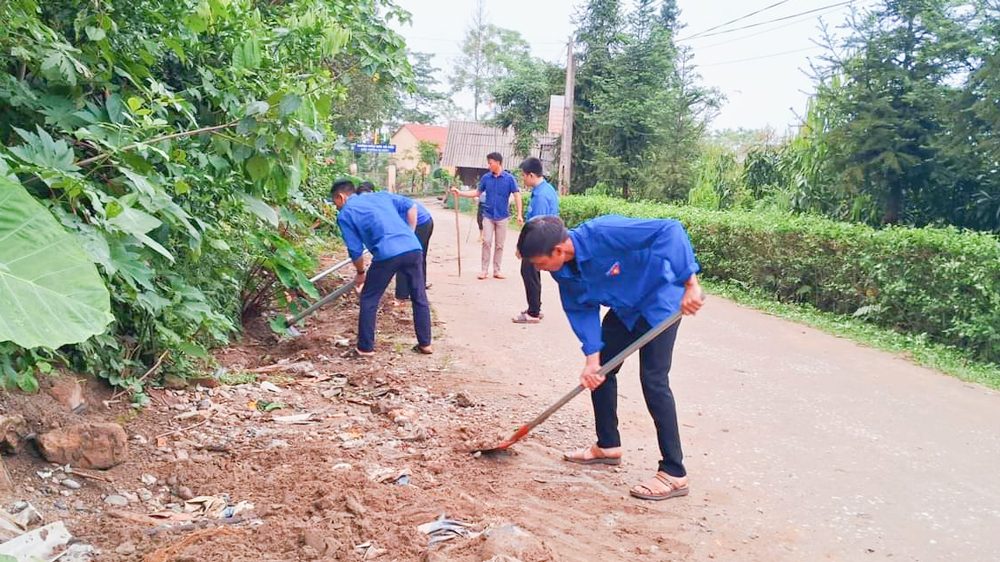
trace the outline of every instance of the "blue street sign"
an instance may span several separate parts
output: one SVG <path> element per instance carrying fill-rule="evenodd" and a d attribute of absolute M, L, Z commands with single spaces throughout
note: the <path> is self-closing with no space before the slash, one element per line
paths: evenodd
<path fill-rule="evenodd" d="M 380 144 L 358 143 L 353 143 L 352 146 L 355 152 L 376 153 L 396 153 L 396 145 L 390 144 Z"/>

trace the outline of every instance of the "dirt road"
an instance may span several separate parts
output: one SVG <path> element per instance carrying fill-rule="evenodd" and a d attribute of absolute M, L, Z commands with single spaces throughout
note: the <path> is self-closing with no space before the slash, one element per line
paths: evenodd
<path fill-rule="evenodd" d="M 697 318 L 682 322 L 671 380 L 678 400 L 692 493 L 688 498 L 650 505 L 626 498 L 629 485 L 651 476 L 658 457 L 652 425 L 642 401 L 635 359 L 626 364 L 621 376 L 620 414 L 626 459 L 620 474 L 560 466 L 557 448 L 587 445 L 593 437 L 589 401 L 585 395 L 555 416 L 540 433 L 553 447 L 531 442 L 519 447 L 523 455 L 503 462 L 505 472 L 546 469 L 564 480 L 549 484 L 558 501 L 523 497 L 523 516 L 534 515 L 535 527 L 566 560 L 610 560 L 629 551 L 655 555 L 659 547 L 635 543 L 656 535 L 674 560 L 839 560 L 1000 561 L 1000 501 L 1000 398 L 996 392 L 917 367 L 902 359 L 714 298 Z M 467 385 L 496 400 L 536 407 L 552 401 L 576 384 L 583 356 L 558 303 L 557 286 L 547 274 L 543 276 L 543 324 L 515 326 L 509 318 L 526 306 L 514 251 L 516 231 L 509 234 L 504 265 L 507 280 L 478 280 L 480 249 L 475 233 L 465 242 L 470 216 L 461 217 L 463 277 L 456 277 L 454 215 L 428 201 L 436 222 L 429 267 L 430 297 L 438 319 L 447 323 L 447 349 Z"/>

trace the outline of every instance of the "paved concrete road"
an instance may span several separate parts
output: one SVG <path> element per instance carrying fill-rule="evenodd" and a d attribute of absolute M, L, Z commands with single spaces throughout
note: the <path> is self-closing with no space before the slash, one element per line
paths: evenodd
<path fill-rule="evenodd" d="M 705 529 L 703 542 L 694 546 L 693 559 L 798 560 L 1000 561 L 1000 399 L 998 393 L 913 365 L 906 360 L 714 298 L 697 317 L 682 322 L 671 379 L 677 396 L 692 490 L 690 498 L 665 503 L 665 511 L 687 510 Z M 434 286 L 429 295 L 437 315 L 447 323 L 448 337 L 482 366 L 483 384 L 493 384 L 499 394 L 530 390 L 550 402 L 575 385 L 584 358 L 559 306 L 555 282 L 543 273 L 543 324 L 515 326 L 509 318 L 526 307 L 514 249 L 517 231 L 508 235 L 504 280 L 477 281 L 481 251 L 475 233 L 465 242 L 471 216 L 461 216 L 463 277 L 457 278 L 455 215 L 428 201 L 436 222 L 428 275 Z M 645 410 L 638 381 L 637 360 L 628 361 L 620 379 L 620 415 L 630 481 L 650 477 L 658 457 L 651 421 Z M 582 397 L 567 407 L 580 426 L 592 427 L 588 400 Z"/>

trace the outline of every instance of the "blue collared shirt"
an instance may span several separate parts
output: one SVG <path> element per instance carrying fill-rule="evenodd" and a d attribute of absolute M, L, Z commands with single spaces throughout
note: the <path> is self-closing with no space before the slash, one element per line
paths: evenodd
<path fill-rule="evenodd" d="M 609 306 L 631 331 L 641 317 L 654 327 L 678 310 L 685 291 L 684 282 L 700 270 L 686 231 L 678 221 L 637 219 L 608 215 L 589 220 L 569 232 L 575 251 L 575 259 L 552 274 L 558 283 L 563 307 L 586 356 L 600 351 L 604 346 L 601 335 L 600 305 Z"/>
<path fill-rule="evenodd" d="M 361 196 L 351 196 L 337 214 L 337 221 L 351 260 L 360 259 L 366 247 L 371 253 L 374 261 L 384 261 L 412 251 L 420 251 L 422 247 L 413 230 L 407 222 L 401 218 L 393 195 L 388 193 L 372 193 Z"/>
<path fill-rule="evenodd" d="M 417 226 L 430 222 L 433 219 L 427 209 L 420 203 L 412 199 L 395 194 L 391 194 L 393 198 L 393 202 L 401 218 L 408 224 L 407 216 L 409 211 L 413 206 L 417 206 Z"/>
<path fill-rule="evenodd" d="M 511 194 L 519 192 L 517 184 L 512 175 L 506 171 L 502 171 L 500 175 L 496 176 L 491 172 L 487 172 L 481 179 L 478 186 L 478 191 L 485 194 L 485 200 L 482 201 L 484 217 L 499 221 L 510 217 L 509 201 Z"/>
<path fill-rule="evenodd" d="M 558 216 L 559 212 L 559 204 L 558 195 L 555 189 L 548 181 L 543 179 L 541 183 L 533 188 L 526 213 L 526 220 L 541 216 Z"/>

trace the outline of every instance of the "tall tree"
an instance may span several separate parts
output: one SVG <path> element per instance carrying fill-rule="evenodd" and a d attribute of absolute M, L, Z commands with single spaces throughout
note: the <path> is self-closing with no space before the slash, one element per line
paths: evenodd
<path fill-rule="evenodd" d="M 455 62 L 455 68 L 450 80 L 453 93 L 468 91 L 473 95 L 473 119 L 480 120 L 480 108 L 489 98 L 490 87 L 493 80 L 509 74 L 514 67 L 530 57 L 530 46 L 517 31 L 502 28 L 490 23 L 484 0 L 478 0 L 470 26 L 461 45 L 461 55 Z"/>
<path fill-rule="evenodd" d="M 536 142 L 536 135 L 547 131 L 550 100 L 551 95 L 564 92 L 565 69 L 543 60 L 535 58 L 528 58 L 512 66 L 510 74 L 494 83 L 490 90 L 497 111 L 491 122 L 504 130 L 511 129 L 515 132 L 515 148 L 519 156 L 527 157 Z"/>

